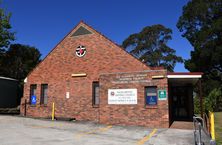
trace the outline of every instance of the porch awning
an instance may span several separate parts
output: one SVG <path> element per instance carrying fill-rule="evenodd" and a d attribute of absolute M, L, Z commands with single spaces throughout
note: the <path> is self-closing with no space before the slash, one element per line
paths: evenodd
<path fill-rule="evenodd" d="M 180 86 L 191 85 L 195 85 L 200 78 L 202 78 L 203 73 L 201 72 L 168 72 L 167 77 L 170 85 L 173 86 Z"/>

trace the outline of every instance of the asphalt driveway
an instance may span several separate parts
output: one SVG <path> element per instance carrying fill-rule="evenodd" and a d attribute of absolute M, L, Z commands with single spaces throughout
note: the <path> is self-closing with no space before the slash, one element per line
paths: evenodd
<path fill-rule="evenodd" d="M 193 144 L 193 130 L 167 129 L 159 129 L 142 127 L 128 126 L 117 126 L 96 124 L 91 122 L 82 122 L 74 121 L 70 122 L 60 121 L 55 121 L 35 119 L 15 116 L 10 116 L 0 115 L 0 144 L 3 145 L 144 145 L 188 145 Z"/>

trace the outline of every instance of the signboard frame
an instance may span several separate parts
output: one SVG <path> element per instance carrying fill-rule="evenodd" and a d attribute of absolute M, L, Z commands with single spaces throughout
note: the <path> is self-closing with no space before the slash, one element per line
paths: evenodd
<path fill-rule="evenodd" d="M 133 89 L 108 89 L 108 104 L 111 105 L 136 105 L 138 101 L 138 93 L 137 89 L 131 88 Z"/>

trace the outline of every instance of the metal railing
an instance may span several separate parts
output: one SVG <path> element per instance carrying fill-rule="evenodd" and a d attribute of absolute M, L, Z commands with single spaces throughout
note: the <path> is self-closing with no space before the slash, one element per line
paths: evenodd
<path fill-rule="evenodd" d="M 210 132 L 209 125 L 207 124 L 209 124 L 207 115 L 205 115 L 204 119 L 200 117 L 196 116 L 193 117 L 194 129 L 194 137 L 195 145 L 216 145 L 216 143 L 214 139 L 212 139 Z"/>

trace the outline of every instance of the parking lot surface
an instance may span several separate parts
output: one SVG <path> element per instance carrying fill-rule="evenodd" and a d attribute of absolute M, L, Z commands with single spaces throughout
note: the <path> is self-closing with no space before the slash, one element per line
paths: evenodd
<path fill-rule="evenodd" d="M 190 145 L 194 143 L 193 138 L 193 130 L 167 129 L 161 129 L 141 127 L 129 126 L 117 126 L 96 124 L 91 122 L 87 122 L 71 121 L 73 122 L 43 120 L 37 119 L 27 118 L 16 116 L 10 116 L 0 115 L 0 145 L 144 145 Z"/>

